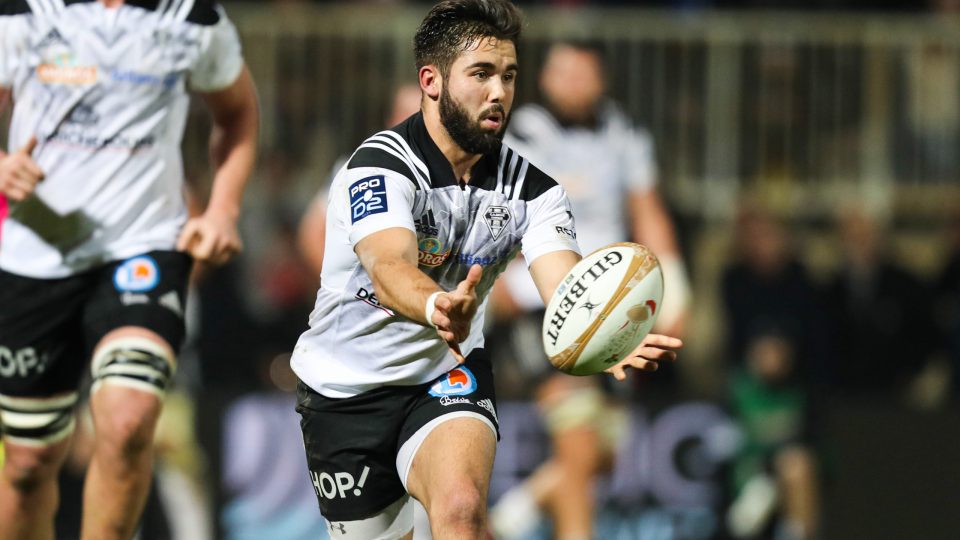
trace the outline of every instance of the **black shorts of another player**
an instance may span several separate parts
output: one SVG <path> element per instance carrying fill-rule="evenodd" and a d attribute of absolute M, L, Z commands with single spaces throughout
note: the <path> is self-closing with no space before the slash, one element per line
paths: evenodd
<path fill-rule="evenodd" d="M 350 398 L 334 399 L 318 394 L 302 382 L 298 386 L 298 404 L 310 477 L 315 489 L 322 515 L 330 522 L 355 521 L 375 515 L 405 495 L 406 491 L 397 469 L 397 456 L 404 444 L 428 423 L 445 415 L 471 413 L 483 416 L 498 430 L 492 367 L 481 351 L 473 351 L 463 365 L 452 370 L 434 382 L 413 386 L 385 386 Z"/>
<path fill-rule="evenodd" d="M 109 332 L 119 327 L 132 326 L 146 328 L 158 334 L 176 351 L 183 341 L 185 296 L 192 260 L 186 253 L 171 251 L 153 251 L 145 254 L 114 262 L 70 277 L 54 279 L 36 279 L 0 271 L 0 395 L 15 397 L 44 397 L 76 390 L 89 363 L 95 345 Z"/>

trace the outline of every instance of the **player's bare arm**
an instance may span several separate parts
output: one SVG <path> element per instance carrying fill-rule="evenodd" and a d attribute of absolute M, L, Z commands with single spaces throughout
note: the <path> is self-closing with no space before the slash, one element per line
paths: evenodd
<path fill-rule="evenodd" d="M 245 66 L 236 81 L 224 90 L 200 94 L 211 113 L 213 125 L 210 141 L 210 159 L 215 171 L 211 196 L 206 210 L 203 214 L 188 221 L 179 238 L 177 248 L 188 252 L 197 260 L 219 264 L 223 264 L 243 248 L 237 229 L 237 224 L 245 185 L 254 167 L 259 118 L 256 91 L 248 70 Z"/>
<path fill-rule="evenodd" d="M 417 238 L 412 231 L 402 228 L 389 228 L 372 234 L 360 240 L 355 247 L 359 260 L 370 277 L 380 302 L 409 319 L 436 327 L 439 336 L 447 342 L 458 361 L 462 363 L 464 359 L 458 345 L 468 337 L 473 317 L 478 307 L 475 287 L 481 277 L 481 266 L 473 265 L 468 276 L 454 291 L 445 292 L 428 276 L 418 269 Z M 433 301 L 431 320 L 427 320 L 427 303 Z"/>
<path fill-rule="evenodd" d="M 677 243 L 675 228 L 661 196 L 654 188 L 641 192 L 635 192 L 630 195 L 628 202 L 632 225 L 634 241 L 645 245 L 658 255 L 665 277 L 667 292 L 660 316 L 657 322 L 656 329 L 667 334 L 680 336 L 684 335 L 688 315 L 689 281 Z"/>
<path fill-rule="evenodd" d="M 605 371 L 621 381 L 626 379 L 626 369 L 633 368 L 654 372 L 662 361 L 672 361 L 676 359 L 677 353 L 684 343 L 678 338 L 657 334 L 649 334 L 638 346 L 621 361 Z M 530 266 L 531 275 L 545 305 L 549 304 L 550 299 L 564 277 L 581 259 L 580 255 L 572 251 L 563 250 L 544 254 L 533 261 Z"/>
<path fill-rule="evenodd" d="M 544 305 L 548 305 L 553 294 L 565 276 L 582 258 L 578 253 L 568 250 L 561 250 L 547 253 L 533 260 L 529 267 L 530 272 Z"/>

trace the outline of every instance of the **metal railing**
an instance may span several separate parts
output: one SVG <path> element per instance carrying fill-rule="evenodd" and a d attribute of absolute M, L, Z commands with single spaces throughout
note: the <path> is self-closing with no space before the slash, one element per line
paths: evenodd
<path fill-rule="evenodd" d="M 960 19 L 917 15 L 894 16 L 788 12 L 748 13 L 600 9 L 566 10 L 531 8 L 526 11 L 529 23 L 520 52 L 521 72 L 518 102 L 537 99 L 537 70 L 549 42 L 560 37 L 594 38 L 607 44 L 610 92 L 655 138 L 664 191 L 674 205 L 692 216 L 727 217 L 743 190 L 769 190 L 788 210 L 821 215 L 841 196 L 854 195 L 884 209 L 900 205 L 915 214 L 946 214 L 960 181 Z M 256 78 L 262 103 L 264 164 L 279 159 L 305 182 L 321 186 L 337 157 L 353 149 L 365 136 L 382 127 L 392 88 L 415 79 L 411 37 L 428 7 L 368 3 L 335 5 L 300 3 L 253 4 L 228 2 L 226 8 L 241 33 L 246 57 Z M 186 143 L 188 163 L 205 163 L 203 122 L 194 122 Z"/>

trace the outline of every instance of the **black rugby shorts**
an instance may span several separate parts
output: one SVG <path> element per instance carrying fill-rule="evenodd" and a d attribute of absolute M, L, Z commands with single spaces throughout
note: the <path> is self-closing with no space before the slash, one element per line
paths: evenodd
<path fill-rule="evenodd" d="M 404 443 L 431 421 L 447 414 L 469 412 L 481 415 L 499 430 L 495 410 L 496 403 L 492 367 L 482 351 L 476 350 L 469 355 L 465 364 L 452 370 L 433 382 L 414 386 L 385 386 L 349 398 L 335 399 L 318 394 L 302 382 L 298 386 L 298 404 L 310 477 L 323 515 L 328 521 L 337 522 L 361 520 L 375 515 L 405 495 L 406 491 L 397 470 L 397 455 Z"/>
<path fill-rule="evenodd" d="M 192 259 L 186 254 L 172 251 L 154 251 L 65 278 L 51 279 L 36 279 L 17 275 L 0 270 L 0 395 L 16 397 L 43 397 L 76 390 L 95 347 L 101 338 L 112 330 L 124 326 L 135 326 L 152 330 L 165 339 L 175 351 L 179 349 L 184 336 L 183 308 Z"/>

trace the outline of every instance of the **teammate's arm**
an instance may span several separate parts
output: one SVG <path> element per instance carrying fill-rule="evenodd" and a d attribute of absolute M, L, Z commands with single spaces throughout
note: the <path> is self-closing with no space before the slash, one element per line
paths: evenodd
<path fill-rule="evenodd" d="M 418 269 L 417 237 L 411 230 L 400 227 L 393 227 L 376 232 L 362 238 L 355 246 L 355 250 L 362 265 L 370 277 L 381 304 L 414 321 L 435 326 L 440 337 L 446 341 L 457 360 L 462 363 L 464 358 L 459 349 L 459 344 L 469 336 L 471 323 L 477 308 L 477 299 L 475 288 L 481 277 L 481 266 L 475 265 L 471 268 L 467 278 L 459 284 L 456 290 L 446 293 L 428 276 Z M 434 304 L 431 320 L 427 321 L 427 303 L 432 300 Z"/>
<path fill-rule="evenodd" d="M 663 305 L 656 325 L 659 330 L 671 335 L 683 335 L 686 324 L 689 293 L 689 279 L 677 244 L 675 229 L 671 218 L 657 190 L 652 188 L 641 191 L 634 191 L 628 198 L 629 212 L 631 219 L 633 237 L 635 241 L 645 245 L 655 253 L 660 261 L 666 288 Z"/>
<path fill-rule="evenodd" d="M 213 127 L 210 139 L 209 151 L 214 173 L 212 192 L 206 211 L 200 216 L 192 219 L 185 225 L 178 242 L 178 249 L 188 251 L 195 259 L 220 264 L 225 262 L 242 248 L 237 226 L 244 189 L 254 166 L 259 119 L 255 86 L 248 70 L 245 66 L 236 81 L 224 89 L 200 94 L 211 112 Z"/>

